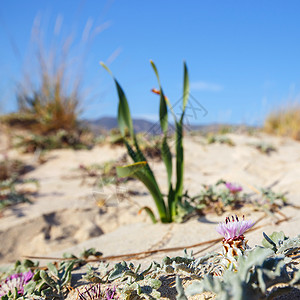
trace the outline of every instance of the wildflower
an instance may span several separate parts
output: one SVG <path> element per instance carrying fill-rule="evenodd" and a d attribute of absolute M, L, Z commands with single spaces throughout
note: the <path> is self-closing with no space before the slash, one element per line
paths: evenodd
<path fill-rule="evenodd" d="M 3 281 L 0 284 L 0 297 L 6 295 L 10 292 L 12 293 L 17 289 L 18 294 L 21 295 L 24 293 L 24 287 L 32 278 L 34 274 L 30 271 L 27 272 L 14 274 L 8 277 Z"/>
<path fill-rule="evenodd" d="M 243 189 L 242 187 L 229 182 L 226 182 L 225 185 L 232 194 L 235 194 L 242 191 Z"/>
<path fill-rule="evenodd" d="M 78 289 L 78 296 L 80 300 L 91 300 L 106 299 L 106 300 L 119 299 L 114 297 L 116 297 L 116 289 L 115 285 L 112 289 L 109 287 L 104 291 L 101 290 L 101 285 L 99 284 L 94 284 L 96 285 L 91 285 L 87 287 L 81 292 Z"/>
<path fill-rule="evenodd" d="M 218 227 L 216 229 L 219 234 L 223 235 L 225 240 L 233 239 L 237 239 L 243 237 L 243 234 L 254 225 L 255 222 L 251 221 L 245 221 L 243 215 L 243 219 L 241 222 L 236 215 L 234 219 L 233 215 L 231 220 L 228 216 L 223 223 L 219 223 Z"/>
<path fill-rule="evenodd" d="M 244 215 L 241 222 L 236 215 L 231 217 L 226 217 L 225 222 L 219 223 L 216 229 L 219 234 L 223 235 L 224 238 L 222 242 L 223 246 L 223 250 L 224 264 L 226 268 L 230 268 L 235 269 L 237 268 L 237 257 L 244 255 L 245 250 L 249 248 L 247 244 L 248 241 L 244 239 L 244 233 L 256 223 L 252 221 L 244 221 Z"/>

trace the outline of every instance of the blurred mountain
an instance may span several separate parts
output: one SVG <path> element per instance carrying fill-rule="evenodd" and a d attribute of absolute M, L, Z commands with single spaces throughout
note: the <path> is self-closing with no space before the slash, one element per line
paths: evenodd
<path fill-rule="evenodd" d="M 118 127 L 117 117 L 102 117 L 95 120 L 86 120 L 82 123 L 87 126 L 91 129 L 94 134 L 98 134 L 107 132 L 115 128 L 119 128 Z M 200 131 L 204 133 L 213 132 L 219 132 L 221 129 L 228 128 L 231 130 L 234 130 L 244 128 L 249 128 L 249 126 L 242 125 L 238 125 L 222 124 L 212 123 L 214 124 L 202 125 L 185 125 L 185 129 L 191 131 Z M 142 119 L 133 119 L 133 126 L 136 132 L 146 132 L 153 135 L 159 134 L 161 133 L 160 126 L 159 122 L 152 122 L 148 120 Z M 174 131 L 174 127 L 171 123 L 168 128 L 172 131 Z"/>
<path fill-rule="evenodd" d="M 115 128 L 118 128 L 118 122 L 116 117 L 101 117 L 101 118 L 94 120 L 86 120 L 84 121 L 96 135 L 102 132 L 109 131 Z M 158 123 L 156 127 L 156 123 L 143 119 L 133 119 L 133 126 L 136 132 L 148 132 L 152 134 L 155 134 L 155 129 L 153 128 L 159 128 L 159 124 Z"/>

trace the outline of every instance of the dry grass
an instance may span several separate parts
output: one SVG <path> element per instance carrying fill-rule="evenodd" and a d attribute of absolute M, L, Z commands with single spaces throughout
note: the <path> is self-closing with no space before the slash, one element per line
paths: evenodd
<path fill-rule="evenodd" d="M 25 151 L 31 151 L 66 147 L 79 148 L 89 146 L 92 137 L 85 141 L 86 136 L 91 134 L 87 132 L 88 128 L 80 121 L 81 112 L 87 101 L 87 95 L 83 93 L 84 67 L 88 50 L 92 41 L 99 32 L 99 25 L 95 29 L 91 20 L 87 21 L 81 37 L 79 31 L 67 34 L 61 27 L 63 23 L 61 15 L 57 17 L 53 32 L 49 31 L 47 25 L 45 31 L 41 18 L 37 17 L 33 25 L 29 51 L 24 61 L 24 75 L 18 83 L 16 96 L 18 103 L 18 111 L 7 115 L 0 116 L 0 121 L 7 125 L 13 137 L 19 138 L 18 133 L 21 129 L 21 138 L 16 145 L 24 147 Z"/>
<path fill-rule="evenodd" d="M 80 75 L 75 75 L 72 79 L 68 78 L 70 72 L 69 55 L 71 42 L 67 38 L 62 46 L 55 49 L 46 50 L 41 41 L 42 39 L 37 32 L 36 41 L 38 55 L 36 61 L 38 70 L 38 74 L 27 72 L 23 80 L 19 85 L 17 97 L 20 115 L 26 116 L 30 119 L 36 120 L 30 125 L 30 129 L 37 133 L 48 133 L 63 129 L 68 131 L 76 129 L 78 124 L 79 105 L 82 100 L 80 96 Z"/>
<path fill-rule="evenodd" d="M 264 125 L 264 130 L 268 133 L 284 136 L 290 137 L 296 140 L 300 140 L 300 103 L 289 104 L 289 105 L 285 107 L 274 111 L 269 114 L 266 119 Z"/>

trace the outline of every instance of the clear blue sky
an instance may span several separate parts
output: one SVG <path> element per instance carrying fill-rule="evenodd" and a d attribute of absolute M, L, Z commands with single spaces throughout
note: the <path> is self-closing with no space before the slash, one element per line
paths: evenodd
<path fill-rule="evenodd" d="M 87 20 L 93 20 L 93 28 L 100 26 L 107 29 L 97 35 L 90 44 L 85 59 L 83 74 L 84 89 L 89 91 L 82 116 L 86 118 L 96 118 L 106 115 L 115 116 L 117 109 L 117 96 L 112 80 L 103 68 L 99 67 L 99 61 L 108 61 L 112 54 L 115 58 L 109 66 L 119 80 L 127 95 L 132 113 L 136 117 L 157 118 L 159 97 L 149 91 L 157 85 L 149 60 L 153 59 L 159 70 L 165 92 L 173 104 L 181 98 L 183 61 L 186 61 L 189 69 L 191 85 L 191 95 L 209 112 L 205 117 L 199 113 L 197 117 L 189 120 L 194 123 L 221 122 L 259 124 L 269 110 L 286 102 L 299 99 L 300 85 L 300 1 L 223 1 L 157 1 L 127 1 L 123 0 L 107 1 L 50 0 L 6 1 L 2 0 L 0 8 L 0 86 L 2 111 L 16 110 L 15 83 L 22 78 L 24 66 L 30 47 L 30 37 L 34 19 L 39 14 L 47 43 L 52 37 L 58 14 L 62 16 L 62 33 L 74 33 L 75 39 L 74 46 L 80 42 Z"/>

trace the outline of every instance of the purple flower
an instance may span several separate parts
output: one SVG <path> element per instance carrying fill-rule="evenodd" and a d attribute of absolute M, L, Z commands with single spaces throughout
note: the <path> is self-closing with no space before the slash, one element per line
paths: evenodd
<path fill-rule="evenodd" d="M 32 278 L 34 274 L 30 271 L 27 272 L 14 274 L 8 277 L 3 281 L 0 284 L 0 297 L 6 295 L 9 291 L 14 292 L 15 288 L 17 288 L 18 294 L 22 295 L 24 292 L 24 287 Z"/>
<path fill-rule="evenodd" d="M 216 229 L 216 230 L 219 234 L 223 235 L 224 239 L 227 240 L 234 239 L 243 238 L 243 234 L 255 224 L 255 222 L 250 220 L 251 221 L 245 221 L 243 215 L 243 219 L 241 222 L 236 215 L 234 219 L 233 215 L 232 218 L 226 217 L 225 222 L 219 223 L 219 224 Z"/>
<path fill-rule="evenodd" d="M 78 296 L 80 300 L 93 300 L 104 299 L 108 300 L 117 299 L 119 298 L 116 296 L 116 287 L 114 286 L 113 288 L 107 287 L 105 291 L 103 291 L 102 292 L 100 283 L 96 284 L 87 286 L 81 293 L 77 288 L 78 294 Z"/>
<path fill-rule="evenodd" d="M 242 187 L 229 182 L 227 182 L 226 181 L 225 186 L 228 188 L 230 192 L 234 194 L 242 191 L 243 189 Z"/>
<path fill-rule="evenodd" d="M 114 285 L 113 289 L 109 288 L 107 288 L 105 292 L 106 294 L 107 300 L 111 300 L 115 298 L 114 297 L 116 292 L 116 288 Z"/>

